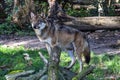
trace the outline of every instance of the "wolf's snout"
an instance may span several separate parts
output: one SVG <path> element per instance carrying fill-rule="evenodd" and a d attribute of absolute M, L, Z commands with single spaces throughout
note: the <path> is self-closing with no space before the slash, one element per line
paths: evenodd
<path fill-rule="evenodd" d="M 39 26 L 33 26 L 34 29 L 39 29 Z"/>

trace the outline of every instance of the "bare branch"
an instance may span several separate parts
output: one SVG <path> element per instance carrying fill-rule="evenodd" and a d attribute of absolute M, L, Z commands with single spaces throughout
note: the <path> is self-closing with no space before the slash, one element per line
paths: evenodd
<path fill-rule="evenodd" d="M 39 54 L 41 59 L 42 59 L 45 64 L 48 64 L 48 60 L 43 56 L 41 52 L 37 53 Z"/>
<path fill-rule="evenodd" d="M 93 71 L 94 68 L 95 70 L 95 66 L 90 66 L 89 68 L 84 70 L 78 74 L 78 75 L 73 78 L 73 80 L 83 80 L 84 77 L 89 74 Z"/>
<path fill-rule="evenodd" d="M 48 0 L 49 5 L 49 9 L 48 16 L 50 19 L 50 17 L 55 19 L 53 20 L 57 20 L 61 22 L 62 21 L 70 21 L 76 19 L 73 17 L 68 15 L 64 12 L 62 8 L 58 3 L 56 0 Z"/>

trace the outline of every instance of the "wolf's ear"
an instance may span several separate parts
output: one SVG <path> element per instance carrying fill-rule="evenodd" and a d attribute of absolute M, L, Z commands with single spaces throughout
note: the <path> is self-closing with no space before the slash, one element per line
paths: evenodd
<path fill-rule="evenodd" d="M 41 13 L 40 16 L 41 18 L 45 19 L 46 17 L 45 13 Z"/>
<path fill-rule="evenodd" d="M 36 19 L 36 15 L 32 12 L 30 14 L 31 19 L 34 20 Z"/>

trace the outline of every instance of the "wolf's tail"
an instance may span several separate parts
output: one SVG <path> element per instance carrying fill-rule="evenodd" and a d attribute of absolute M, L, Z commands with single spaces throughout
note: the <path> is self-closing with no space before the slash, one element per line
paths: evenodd
<path fill-rule="evenodd" d="M 85 58 L 85 61 L 88 65 L 89 63 L 91 58 L 90 53 L 90 51 L 89 44 L 85 49 L 83 54 Z"/>

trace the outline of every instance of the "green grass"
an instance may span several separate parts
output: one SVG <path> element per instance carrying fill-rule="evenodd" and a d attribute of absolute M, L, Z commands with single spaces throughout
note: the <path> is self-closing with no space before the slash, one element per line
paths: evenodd
<path fill-rule="evenodd" d="M 44 65 L 42 61 L 39 56 L 38 52 L 40 51 L 40 52 L 44 53 L 43 56 L 44 54 L 47 58 L 47 52 L 44 50 L 33 50 L 25 49 L 24 47 L 12 48 L 0 46 L 0 66 L 7 66 L 2 69 L 0 69 L 0 80 L 5 80 L 5 77 L 3 77 L 7 74 L 15 72 L 30 70 L 34 70 L 38 71 L 38 70 L 43 68 Z M 32 61 L 32 65 L 30 66 L 31 65 L 27 65 L 27 63 L 24 59 L 23 55 L 24 53 L 28 53 L 32 59 L 31 59 Z"/>
<path fill-rule="evenodd" d="M 38 70 L 43 68 L 44 65 L 41 59 L 40 58 L 38 53 L 39 51 L 43 53 L 43 56 L 44 54 L 47 59 L 48 57 L 47 51 L 43 50 L 34 50 L 26 49 L 23 47 L 9 48 L 11 47 L 5 47 L 1 45 L 0 48 L 0 66 L 7 66 L 2 69 L 0 69 L 0 80 L 5 80 L 5 77 L 3 77 L 7 74 L 16 73 L 16 72 L 20 72 L 28 70 L 34 70 L 38 71 Z M 111 80 L 109 79 L 105 79 L 105 77 L 118 76 L 120 76 L 119 73 L 120 75 L 120 57 L 117 55 L 112 56 L 105 54 L 99 55 L 95 55 L 92 51 L 92 56 L 91 60 L 90 65 L 95 65 L 96 67 L 93 72 L 93 73 L 90 74 L 86 77 L 90 80 Z M 60 60 L 61 59 L 60 65 L 63 66 L 67 66 L 69 64 L 70 60 L 70 59 L 66 53 L 64 52 L 62 52 L 61 56 Z M 32 66 L 27 65 L 27 62 L 24 60 L 23 55 L 24 53 L 28 53 L 32 59 Z M 72 69 L 73 71 L 78 72 L 79 66 L 78 62 L 76 62 Z M 88 66 L 84 66 L 84 69 L 88 68 L 86 67 Z M 116 79 L 119 80 L 120 80 L 120 79 Z"/>
<path fill-rule="evenodd" d="M 106 54 L 96 55 L 92 53 L 92 57 L 90 65 L 91 64 L 92 65 L 96 65 L 96 67 L 93 72 L 93 73 L 87 76 L 90 80 L 101 80 L 99 79 L 106 80 L 112 80 L 109 78 L 110 79 L 106 79 L 106 77 L 112 77 L 110 76 L 114 77 L 112 76 L 118 77 L 119 76 L 120 77 L 120 69 L 119 70 L 120 66 L 120 59 L 119 55 L 110 55 Z M 120 80 L 120 79 L 119 77 L 119 79 L 116 80 Z"/>
<path fill-rule="evenodd" d="M 110 79 L 106 79 L 106 77 L 117 76 L 118 77 L 119 76 L 120 77 L 120 57 L 119 55 L 114 55 L 102 54 L 96 55 L 92 52 L 91 51 L 91 55 L 92 57 L 90 63 L 90 65 L 95 65 L 96 67 L 93 72 L 93 73 L 90 74 L 86 77 L 90 80 L 101 80 L 99 79 L 104 80 L 112 80 Z M 63 54 L 61 54 L 61 61 L 60 65 L 65 66 L 67 66 L 69 64 L 70 60 L 70 57 L 69 59 L 67 54 L 63 52 Z M 75 66 L 73 66 L 72 70 L 76 72 L 78 72 L 79 66 L 78 61 L 77 63 L 76 61 Z M 84 69 L 86 69 L 88 67 L 84 62 Z M 119 77 L 119 79 L 116 80 L 120 80 L 120 79 Z"/>

